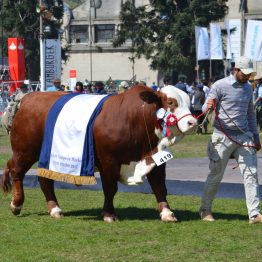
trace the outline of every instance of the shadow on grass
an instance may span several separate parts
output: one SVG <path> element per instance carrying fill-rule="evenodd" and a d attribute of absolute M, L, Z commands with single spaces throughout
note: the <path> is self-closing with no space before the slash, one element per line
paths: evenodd
<path fill-rule="evenodd" d="M 157 210 L 150 208 L 142 208 L 128 207 L 126 208 L 116 208 L 116 213 L 120 221 L 129 220 L 154 220 L 159 219 L 159 214 Z M 79 217 L 84 220 L 102 220 L 102 209 L 83 209 L 85 210 L 80 210 L 64 212 L 64 216 L 69 217 Z M 198 212 L 195 212 L 183 210 L 175 210 L 174 214 L 179 221 L 189 221 L 200 220 Z M 216 220 L 248 220 L 247 216 L 238 214 L 227 214 L 217 212 L 213 213 Z M 47 214 L 42 214 L 45 215 Z"/>
<path fill-rule="evenodd" d="M 180 221 L 185 221 L 200 220 L 200 217 L 198 212 L 187 211 L 183 210 L 175 210 L 174 214 L 178 219 Z M 247 216 L 238 214 L 228 214 L 217 212 L 212 212 L 213 215 L 216 220 L 246 220 L 248 219 Z"/>

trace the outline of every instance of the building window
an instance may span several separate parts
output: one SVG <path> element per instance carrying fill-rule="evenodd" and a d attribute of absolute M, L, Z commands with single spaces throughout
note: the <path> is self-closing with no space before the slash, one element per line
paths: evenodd
<path fill-rule="evenodd" d="M 71 25 L 70 28 L 70 42 L 73 43 L 88 43 L 89 39 L 88 29 L 88 25 Z"/>
<path fill-rule="evenodd" d="M 98 43 L 106 43 L 111 42 L 115 34 L 115 25 L 113 24 L 107 24 L 105 25 L 95 25 L 95 42 Z"/>

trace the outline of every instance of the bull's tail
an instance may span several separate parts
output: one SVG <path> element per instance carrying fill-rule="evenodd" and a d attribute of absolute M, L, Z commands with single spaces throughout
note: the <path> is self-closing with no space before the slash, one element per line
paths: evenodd
<path fill-rule="evenodd" d="M 10 179 L 10 171 L 8 167 L 6 167 L 2 176 L 2 183 L 1 185 L 4 192 L 4 194 L 6 194 L 10 192 L 12 187 Z"/>

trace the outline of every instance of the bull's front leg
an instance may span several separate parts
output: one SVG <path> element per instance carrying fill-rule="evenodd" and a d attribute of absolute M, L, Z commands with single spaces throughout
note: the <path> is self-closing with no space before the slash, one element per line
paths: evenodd
<path fill-rule="evenodd" d="M 142 184 L 145 177 L 156 165 L 154 161 L 151 159 L 144 159 L 136 164 L 133 176 L 127 178 L 127 184 L 130 185 L 137 185 Z"/>
<path fill-rule="evenodd" d="M 167 199 L 167 191 L 165 182 L 166 178 L 166 164 L 159 165 L 161 166 L 156 167 L 147 175 L 148 181 L 156 198 L 158 204 L 158 208 L 160 215 L 161 220 L 165 222 L 176 222 L 177 220 L 173 213 L 170 209 Z"/>

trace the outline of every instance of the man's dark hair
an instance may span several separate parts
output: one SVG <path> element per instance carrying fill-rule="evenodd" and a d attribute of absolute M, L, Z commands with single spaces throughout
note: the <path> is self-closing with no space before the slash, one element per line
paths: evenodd
<path fill-rule="evenodd" d="M 81 81 L 77 81 L 79 82 L 76 82 L 76 86 L 80 86 L 83 90 L 83 83 Z"/>
<path fill-rule="evenodd" d="M 171 82 L 171 78 L 169 76 L 165 76 L 163 80 L 164 84 L 169 84 Z"/>
<path fill-rule="evenodd" d="M 103 88 L 104 86 L 104 85 L 102 81 L 98 81 L 95 83 L 95 87 Z"/>

